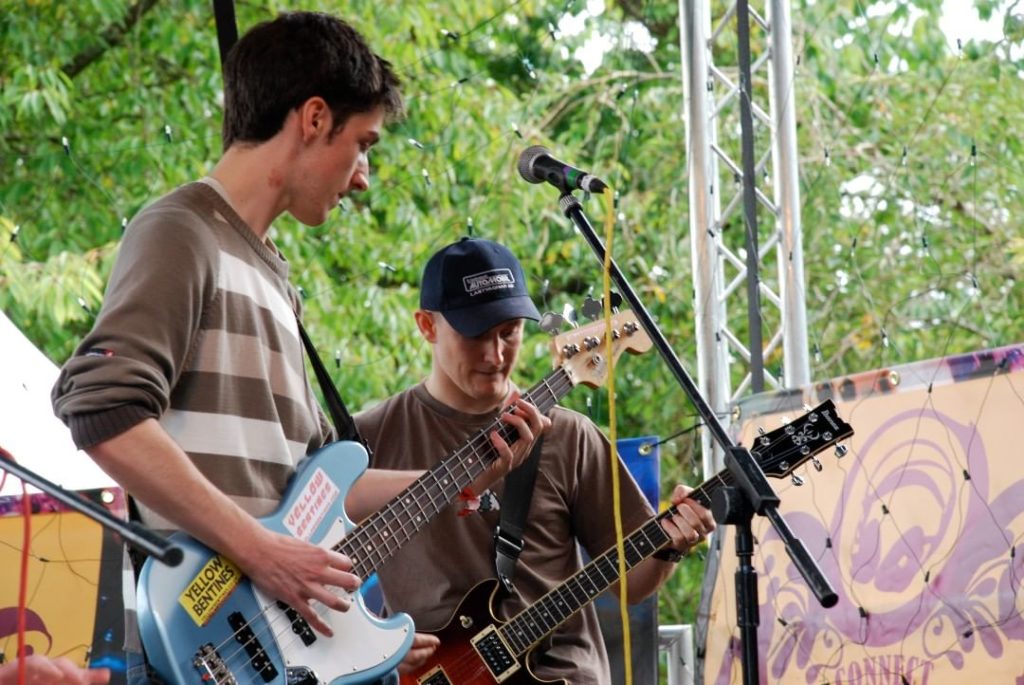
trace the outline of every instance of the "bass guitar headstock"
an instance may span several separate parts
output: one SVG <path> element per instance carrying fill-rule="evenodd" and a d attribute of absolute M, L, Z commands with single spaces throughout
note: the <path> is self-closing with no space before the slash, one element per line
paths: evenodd
<path fill-rule="evenodd" d="M 552 339 L 551 346 L 554 367 L 563 367 L 574 385 L 582 383 L 592 387 L 599 387 L 606 378 L 610 364 L 606 335 L 608 327 L 603 319 L 582 327 L 573 329 Z M 617 313 L 611 317 L 611 362 L 616 361 L 623 352 L 638 354 L 648 351 L 652 345 L 650 338 L 637 321 L 634 312 L 626 310 Z"/>

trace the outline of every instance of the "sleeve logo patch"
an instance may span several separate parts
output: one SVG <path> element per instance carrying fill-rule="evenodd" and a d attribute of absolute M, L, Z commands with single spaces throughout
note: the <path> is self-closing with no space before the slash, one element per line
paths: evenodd
<path fill-rule="evenodd" d="M 339 489 L 321 468 L 317 468 L 313 473 L 297 497 L 293 505 L 283 518 L 283 525 L 293 536 L 307 542 L 338 498 L 340 493 Z"/>
<path fill-rule="evenodd" d="M 242 577 L 241 571 L 234 563 L 222 556 L 216 555 L 208 561 L 188 585 L 185 591 L 179 598 L 179 602 L 198 627 L 205 626 L 231 593 L 238 585 Z"/>

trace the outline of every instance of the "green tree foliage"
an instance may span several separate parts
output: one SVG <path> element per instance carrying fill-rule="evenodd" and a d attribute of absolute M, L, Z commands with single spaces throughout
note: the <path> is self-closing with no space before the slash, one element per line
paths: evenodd
<path fill-rule="evenodd" d="M 684 108 L 676 0 L 619 0 L 617 4 L 559 0 L 372 3 L 322 0 L 318 2 L 238 2 L 241 31 L 287 7 L 333 11 L 351 20 L 395 66 L 404 80 L 410 110 L 375 151 L 372 191 L 350 199 L 323 227 L 305 228 L 286 216 L 276 223 L 275 239 L 292 263 L 294 281 L 305 292 L 307 324 L 351 405 L 361 407 L 424 377 L 430 358 L 412 323 L 419 271 L 431 251 L 469 232 L 506 242 L 521 256 L 543 308 L 558 312 L 602 291 L 602 270 L 591 250 L 557 209 L 555 190 L 523 183 L 514 169 L 519 154 L 528 144 L 543 144 L 602 175 L 615 190 L 613 255 L 688 368 L 695 369 Z M 1008 40 L 951 46 L 937 26 L 940 1 L 804 0 L 793 3 L 794 53 L 799 59 L 792 96 L 797 112 L 812 373 L 816 379 L 1019 341 L 1020 288 L 1016 284 L 1024 247 L 1013 220 L 1020 208 L 1021 20 L 1011 11 L 1004 23 Z M 0 307 L 58 364 L 68 356 L 95 315 L 125 221 L 154 197 L 207 171 L 220 153 L 221 79 L 212 4 L 201 0 L 91 0 L 73 3 L 30 0 L 2 3 L 0 35 Z M 616 378 L 618 435 L 682 435 L 662 445 L 662 482 L 699 481 L 693 410 L 655 353 L 624 360 Z M 665 594 L 665 622 L 693 620 L 697 559 Z M 528 386 L 551 365 L 546 335 L 530 334 L 519 381 Z M 605 391 L 580 388 L 567 402 L 605 424 L 609 405 Z M 727 25 L 714 51 L 723 64 L 736 64 L 734 30 Z M 595 197 L 583 205 L 602 235 L 606 207 Z M 604 45 L 603 58 L 588 69 L 579 58 Z M 1003 4 L 978 0 L 979 11 L 998 16 Z M 735 147 L 736 130 L 723 130 L 722 145 Z M 765 361 L 776 375 L 782 360 L 776 354 Z M 762 95 L 768 86 L 762 74 L 752 85 Z M 744 330 L 744 312 L 735 311 L 736 330 Z"/>

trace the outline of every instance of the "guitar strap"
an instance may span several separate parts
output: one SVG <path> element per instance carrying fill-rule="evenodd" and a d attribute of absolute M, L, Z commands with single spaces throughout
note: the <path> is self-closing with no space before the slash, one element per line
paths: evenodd
<path fill-rule="evenodd" d="M 515 591 L 512 581 L 518 557 L 524 547 L 523 534 L 527 514 L 530 508 L 543 440 L 542 434 L 536 441 L 526 461 L 518 468 L 506 475 L 504 492 L 501 503 L 500 519 L 494 535 L 495 551 L 495 566 L 498 578 L 507 593 Z"/>
<path fill-rule="evenodd" d="M 357 442 L 363 445 L 368 453 L 372 455 L 369 445 L 361 438 L 353 418 L 349 412 L 300 320 L 298 323 L 300 335 L 321 388 L 339 440 Z"/>

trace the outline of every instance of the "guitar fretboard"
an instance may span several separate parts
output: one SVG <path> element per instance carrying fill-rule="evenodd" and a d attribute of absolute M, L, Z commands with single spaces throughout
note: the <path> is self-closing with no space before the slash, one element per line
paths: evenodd
<path fill-rule="evenodd" d="M 420 477 L 387 505 L 367 519 L 333 548 L 348 556 L 353 561 L 353 572 L 364 578 L 371 574 L 457 497 L 460 492 L 476 480 L 499 456 L 489 437 L 495 430 L 510 445 L 519 439 L 518 431 L 499 419 L 475 433 L 464 446 L 444 459 Z M 523 398 L 545 413 L 572 389 L 574 384 L 563 367 L 558 367 L 524 394 Z"/>
<path fill-rule="evenodd" d="M 535 644 L 616 582 L 619 578 L 618 549 L 614 547 L 594 560 L 532 605 L 515 616 L 499 629 L 507 644 L 515 650 L 517 656 L 522 656 Z M 625 561 L 628 572 L 672 540 L 661 526 L 660 522 L 674 512 L 672 508 L 651 519 L 624 540 Z"/>

